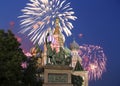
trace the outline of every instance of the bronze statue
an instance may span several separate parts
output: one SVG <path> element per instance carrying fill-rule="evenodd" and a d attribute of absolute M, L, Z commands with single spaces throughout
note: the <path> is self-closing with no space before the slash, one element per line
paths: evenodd
<path fill-rule="evenodd" d="M 46 47 L 47 45 L 47 62 L 48 64 L 48 59 L 50 59 L 50 64 L 57 65 L 69 65 L 71 62 L 71 55 L 66 54 L 65 50 L 61 47 L 60 46 L 60 51 L 58 52 L 56 52 L 54 48 L 53 51 L 50 45 L 52 43 L 48 42 L 50 43 L 47 43 Z"/>

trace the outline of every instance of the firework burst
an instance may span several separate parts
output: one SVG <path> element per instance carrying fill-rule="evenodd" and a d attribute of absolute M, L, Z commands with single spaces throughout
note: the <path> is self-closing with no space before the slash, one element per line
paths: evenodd
<path fill-rule="evenodd" d="M 79 55 L 82 57 L 82 64 L 84 69 L 88 71 L 88 74 L 89 80 L 96 79 L 94 80 L 101 78 L 101 77 L 103 73 L 106 69 L 106 57 L 104 53 L 102 48 L 99 46 L 89 45 L 85 44 L 85 45 L 80 46 L 80 51 L 83 52 Z"/>
<path fill-rule="evenodd" d="M 74 10 L 70 7 L 70 3 L 66 3 L 66 0 L 37 0 L 30 0 L 30 3 L 27 3 L 27 5 L 23 10 L 22 8 L 23 15 L 22 15 L 17 18 L 21 18 L 21 22 L 20 24 L 22 29 L 21 29 L 20 33 L 27 33 L 30 38 L 30 39 L 34 44 L 37 43 L 40 45 L 41 44 L 44 42 L 45 37 L 46 33 L 47 35 L 48 29 L 54 30 L 54 24 L 55 26 L 54 22 L 57 16 L 60 20 L 60 30 L 62 31 L 68 36 L 72 34 L 70 30 L 74 27 L 73 26 L 71 22 L 68 21 L 70 20 L 74 20 L 78 17 L 72 15 L 75 13 L 71 10 Z"/>

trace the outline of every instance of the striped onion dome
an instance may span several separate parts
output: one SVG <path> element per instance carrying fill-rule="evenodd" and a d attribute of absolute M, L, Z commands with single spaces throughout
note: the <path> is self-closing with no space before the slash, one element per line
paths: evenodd
<path fill-rule="evenodd" d="M 79 45 L 75 40 L 71 43 L 70 44 L 70 49 L 73 50 L 74 49 L 79 50 Z"/>
<path fill-rule="evenodd" d="M 51 35 L 47 37 L 47 42 L 55 43 L 55 40 L 53 35 Z"/>

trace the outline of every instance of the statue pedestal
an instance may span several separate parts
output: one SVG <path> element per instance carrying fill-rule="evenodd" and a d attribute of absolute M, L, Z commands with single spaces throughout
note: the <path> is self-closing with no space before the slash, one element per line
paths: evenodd
<path fill-rule="evenodd" d="M 73 86 L 71 83 L 71 77 L 72 71 L 72 67 L 65 66 L 61 66 L 57 65 L 59 66 L 53 65 L 46 65 L 44 68 L 44 82 L 43 86 Z"/>

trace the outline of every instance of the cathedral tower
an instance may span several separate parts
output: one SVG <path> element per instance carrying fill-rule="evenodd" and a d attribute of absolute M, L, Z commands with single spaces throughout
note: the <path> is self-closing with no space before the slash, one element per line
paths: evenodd
<path fill-rule="evenodd" d="M 57 43 L 58 41 L 59 47 L 63 47 L 64 44 L 63 35 L 60 30 L 60 25 L 59 27 L 60 22 L 59 18 L 56 18 L 55 23 L 55 29 L 53 34 L 56 41 Z"/>
<path fill-rule="evenodd" d="M 82 61 L 82 60 L 78 53 L 79 49 L 79 47 L 78 43 L 76 43 L 75 39 L 70 45 L 71 52 L 72 56 L 72 67 L 75 68 L 77 61 L 79 61 L 81 65 Z"/>

